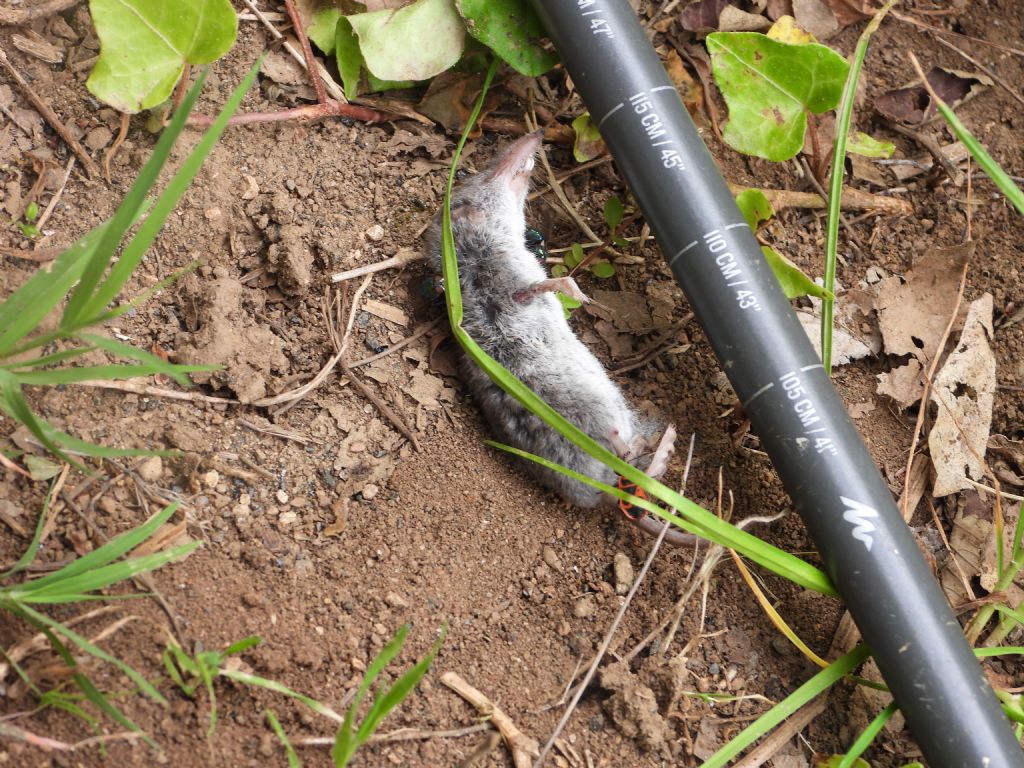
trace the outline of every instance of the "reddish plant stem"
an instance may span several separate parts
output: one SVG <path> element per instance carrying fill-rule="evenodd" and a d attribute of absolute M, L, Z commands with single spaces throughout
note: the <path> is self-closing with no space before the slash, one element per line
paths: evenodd
<path fill-rule="evenodd" d="M 323 103 L 307 105 L 278 111 L 249 113 L 234 116 L 227 122 L 230 126 L 295 120 L 307 122 L 333 117 L 344 117 L 368 123 L 386 122 L 394 118 L 385 112 L 329 99 Z M 191 115 L 187 121 L 189 125 L 204 127 L 211 125 L 215 118 L 205 115 Z"/>
<path fill-rule="evenodd" d="M 301 46 L 306 63 L 306 67 L 316 93 L 318 102 L 325 105 L 328 101 L 325 87 L 323 82 L 319 76 L 308 37 L 305 32 L 302 22 L 293 0 L 285 0 L 286 9 L 292 22 L 295 34 Z"/>

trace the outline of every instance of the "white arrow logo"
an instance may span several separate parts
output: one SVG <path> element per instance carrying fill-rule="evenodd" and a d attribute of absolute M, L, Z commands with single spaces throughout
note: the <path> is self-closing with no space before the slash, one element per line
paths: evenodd
<path fill-rule="evenodd" d="M 874 509 L 857 501 L 841 496 L 841 500 L 847 507 L 843 514 L 843 519 L 855 526 L 852 532 L 854 538 L 864 543 L 866 550 L 871 551 L 873 540 L 870 534 L 876 530 L 875 526 L 870 522 L 870 518 L 878 518 L 878 512 Z"/>

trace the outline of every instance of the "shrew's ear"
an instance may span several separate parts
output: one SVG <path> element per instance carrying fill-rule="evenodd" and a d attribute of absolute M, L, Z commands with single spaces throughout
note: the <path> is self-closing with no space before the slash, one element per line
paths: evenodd
<path fill-rule="evenodd" d="M 483 223 L 485 219 L 484 212 L 480 206 L 468 200 L 465 199 L 453 202 L 451 210 L 452 216 L 452 220 L 454 224 L 469 224 L 474 225 Z"/>

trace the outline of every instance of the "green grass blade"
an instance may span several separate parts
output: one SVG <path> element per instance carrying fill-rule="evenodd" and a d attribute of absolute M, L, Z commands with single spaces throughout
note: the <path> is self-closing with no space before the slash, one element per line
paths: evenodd
<path fill-rule="evenodd" d="M 46 627 L 55 634 L 59 634 L 84 651 L 97 658 L 115 666 L 131 679 L 147 696 L 162 704 L 167 704 L 166 699 L 139 673 L 127 664 L 92 643 L 86 638 L 45 615 L 25 605 L 20 605 L 21 609 L 32 622 Z"/>
<path fill-rule="evenodd" d="M 443 628 L 440 635 L 424 658 L 400 677 L 384 694 L 376 698 L 370 710 L 360 726 L 356 735 L 356 741 L 360 744 L 365 743 L 376 730 L 384 718 L 407 698 L 429 669 L 441 647 L 447 634 L 447 628 Z"/>
<path fill-rule="evenodd" d="M 1004 616 L 1009 618 L 1020 625 L 1024 625 L 1024 613 L 1002 604 L 995 604 L 995 610 Z"/>
<path fill-rule="evenodd" d="M 14 565 L 0 576 L 0 580 L 4 580 L 26 568 L 33 562 L 38 551 L 46 521 L 49 513 L 53 495 L 58 479 L 55 479 L 48 491 L 32 538 L 27 549 Z"/>
<path fill-rule="evenodd" d="M 965 145 L 976 162 L 992 180 L 997 187 L 1022 215 L 1024 215 L 1024 193 L 1009 176 L 960 120 L 949 106 L 936 95 L 932 94 L 934 100 L 939 111 L 959 140 Z"/>
<path fill-rule="evenodd" d="M 896 0 L 889 0 L 875 15 L 863 31 L 858 41 L 844 87 L 836 119 L 829 192 L 825 246 L 824 289 L 834 297 L 835 289 L 838 236 L 842 187 L 845 170 L 846 147 L 858 82 L 871 37 Z M 822 302 L 821 323 L 821 345 L 822 359 L 826 374 L 831 375 L 834 298 L 824 298 Z"/>
<path fill-rule="evenodd" d="M 494 71 L 493 62 L 479 98 L 454 153 L 446 187 L 444 205 L 442 209 L 442 266 L 449 319 L 453 334 L 467 354 L 497 384 L 565 438 L 669 506 L 677 510 L 685 519 L 707 531 L 718 531 L 718 537 L 730 537 L 738 543 L 737 549 L 766 568 L 781 573 L 778 569 L 782 562 L 785 575 L 803 586 L 831 596 L 838 594 L 828 578 L 821 570 L 747 534 L 728 533 L 724 523 L 708 511 L 624 461 L 569 422 L 506 369 L 488 355 L 462 328 L 463 309 L 457 259 L 451 225 L 450 205 L 455 172 L 463 146 L 478 114 Z"/>
<path fill-rule="evenodd" d="M 83 327 L 81 321 L 88 317 L 86 310 L 93 303 L 94 293 L 102 278 L 122 239 L 143 208 L 146 196 L 155 183 L 187 118 L 203 86 L 208 70 L 203 70 L 177 110 L 155 145 L 151 155 L 115 213 L 86 266 L 79 283 L 66 306 L 61 322 L 61 328 L 67 330 Z"/>
<path fill-rule="evenodd" d="M 369 665 L 358 690 L 346 714 L 344 721 L 338 731 L 331 753 L 336 768 L 344 768 L 360 745 L 357 733 L 353 732 L 352 725 L 359 707 L 369 690 L 372 684 L 382 671 L 400 652 L 409 631 L 409 624 L 404 624 L 392 639 L 378 654 Z"/>
<path fill-rule="evenodd" d="M 869 650 L 861 644 L 819 672 L 782 701 L 748 726 L 704 763 L 700 768 L 724 768 L 745 749 L 759 738 L 770 731 L 858 666 L 869 656 Z"/>
<path fill-rule="evenodd" d="M 147 539 L 174 514 L 178 506 L 176 501 L 152 516 L 141 525 L 124 533 L 89 553 L 73 561 L 56 572 L 24 584 L 0 590 L 0 594 L 15 594 L 19 591 L 27 593 L 45 588 L 55 583 L 72 584 L 75 578 L 94 569 L 106 566 L 133 549 Z"/>
<path fill-rule="evenodd" d="M 678 516 L 646 499 L 638 497 L 579 473 L 539 456 L 493 441 L 485 441 L 490 445 L 559 472 L 617 498 L 631 503 L 682 529 L 732 549 L 795 583 L 820 591 L 821 584 L 816 578 L 815 569 L 805 562 L 710 514 L 706 525 L 703 515 L 699 520 Z"/>
<path fill-rule="evenodd" d="M 139 557 L 131 558 L 93 569 L 69 579 L 63 579 L 38 588 L 26 590 L 12 590 L 11 597 L 25 603 L 73 602 L 85 598 L 92 592 L 135 577 L 140 574 L 149 572 L 190 553 L 201 546 L 201 542 L 193 541 L 168 550 Z M 34 581 L 27 584 L 34 585 Z M 109 599 L 108 595 L 102 598 Z"/>
<path fill-rule="evenodd" d="M 0 365 L 0 368 L 12 371 L 17 371 L 24 368 L 38 368 L 63 362 L 93 351 L 96 347 L 77 347 L 48 355 L 44 355 L 36 358 Z"/>
<path fill-rule="evenodd" d="M 1024 646 L 1002 646 L 1004 647 L 980 648 L 973 649 L 974 653 L 977 658 L 983 658 L 996 657 L 1004 655 L 1024 655 Z"/>
<path fill-rule="evenodd" d="M 0 305 L 0 358 L 4 357 L 54 309 L 79 278 L 101 239 L 109 227 L 109 222 L 105 222 L 92 230 L 58 256 L 49 269 L 40 269 Z"/>
<path fill-rule="evenodd" d="M 268 708 L 265 711 L 265 715 L 271 728 L 281 743 L 284 748 L 289 768 L 301 768 L 302 764 L 279 721 L 273 711 Z"/>
<path fill-rule="evenodd" d="M 74 680 L 87 699 L 108 716 L 129 731 L 141 734 L 143 739 L 154 749 L 158 748 L 156 742 L 138 726 L 115 706 L 108 699 L 91 681 L 86 675 L 76 671 L 74 675 Z"/>
<path fill-rule="evenodd" d="M 80 339 L 111 354 L 153 366 L 156 373 L 165 375 L 171 378 L 181 385 L 186 387 L 191 385 L 186 373 L 218 370 L 218 366 L 208 365 L 178 365 L 167 361 L 143 349 L 115 340 L 92 334 L 79 334 Z"/>
<path fill-rule="evenodd" d="M 331 708 L 314 699 L 295 691 L 276 681 L 270 680 L 254 675 L 236 670 L 220 669 L 217 675 L 248 685 L 260 687 L 296 699 L 318 714 L 322 715 L 338 723 L 343 722 L 344 718 Z"/>
<path fill-rule="evenodd" d="M 54 434 L 57 430 L 34 414 L 27 402 L 15 375 L 5 370 L 0 370 L 0 409 L 6 413 L 19 423 L 23 424 L 41 443 L 45 447 L 64 461 L 83 472 L 89 471 L 81 463 L 66 455 L 57 441 Z"/>
<path fill-rule="evenodd" d="M 253 66 L 228 100 L 215 120 L 180 167 L 155 203 L 149 216 L 140 226 L 137 233 L 125 247 L 118 261 L 112 266 L 108 278 L 84 304 L 82 310 L 82 317 L 94 317 L 103 313 L 107 306 L 119 293 L 159 233 L 167 217 L 176 206 L 226 127 L 227 123 L 256 78 L 262 60 L 262 56 Z M 190 102 L 187 107 L 184 103 L 178 111 L 184 113 L 181 118 L 182 124 L 192 106 Z M 201 77 L 194 89 L 201 85 Z"/>
<path fill-rule="evenodd" d="M 891 718 L 898 708 L 896 704 L 892 702 L 882 710 L 860 734 L 854 743 L 840 761 L 837 768 L 853 768 L 861 754 L 868 748 L 881 731 L 884 726 Z"/>

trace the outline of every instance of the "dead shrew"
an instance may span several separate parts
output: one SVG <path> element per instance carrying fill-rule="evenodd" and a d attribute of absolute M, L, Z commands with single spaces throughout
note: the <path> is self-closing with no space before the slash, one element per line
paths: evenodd
<path fill-rule="evenodd" d="M 596 357 L 574 334 L 554 293 L 558 291 L 582 301 L 588 300 L 571 277 L 551 278 L 524 243 L 526 194 L 541 136 L 534 132 L 507 146 L 486 170 L 463 180 L 456 188 L 451 202 L 453 235 L 458 256 L 466 332 L 488 353 L 573 424 L 632 464 L 648 447 L 655 430 L 642 423 Z M 612 470 L 551 429 L 495 383 L 463 353 L 460 362 L 462 376 L 499 440 L 610 485 L 615 485 L 618 478 Z M 520 461 L 521 468 L 572 504 L 589 509 L 614 500 L 599 490 L 534 462 Z M 675 434 L 670 425 L 649 465 L 647 473 L 656 477 L 665 471 Z M 427 232 L 428 259 L 440 273 L 440 215 Z M 671 528 L 667 539 L 676 545 L 693 545 L 695 537 Z M 657 534 L 663 524 L 647 516 L 633 521 L 646 532 Z"/>

